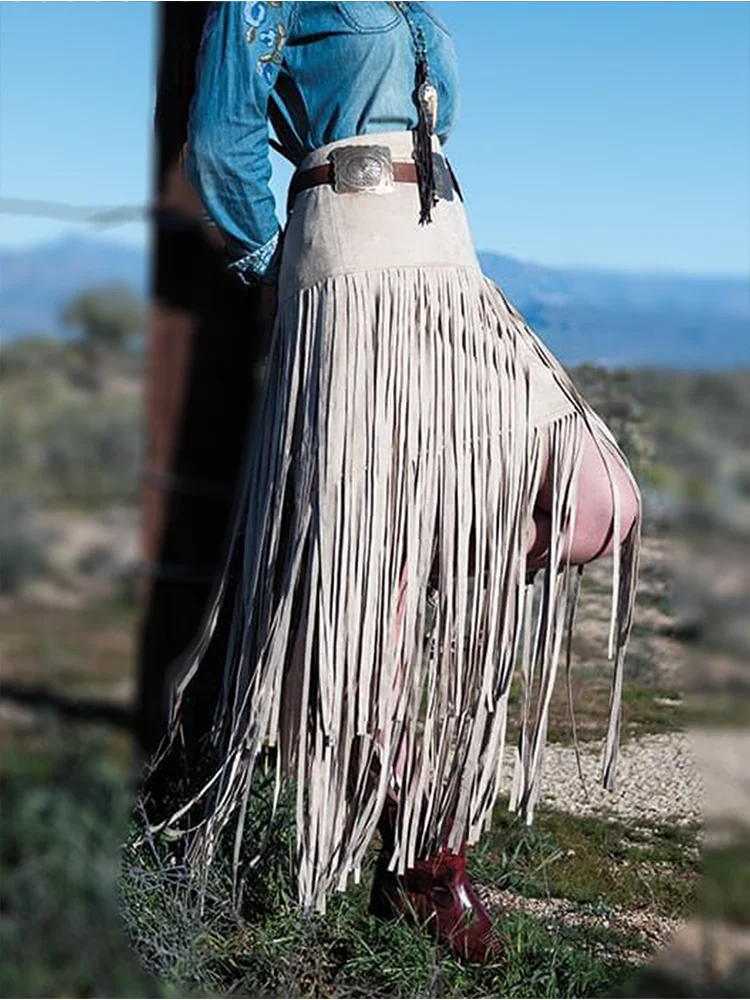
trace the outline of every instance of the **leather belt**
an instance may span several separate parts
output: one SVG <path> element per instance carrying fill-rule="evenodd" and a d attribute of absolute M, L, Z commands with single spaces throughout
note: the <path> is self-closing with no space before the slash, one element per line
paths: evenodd
<path fill-rule="evenodd" d="M 323 185 L 334 185 L 334 163 L 325 163 L 294 174 L 290 183 L 287 200 L 287 209 L 290 210 L 298 194 L 313 187 Z M 415 163 L 405 162 L 393 162 L 391 166 L 392 172 L 392 180 L 397 183 L 417 183 L 417 172 Z M 462 201 L 462 193 L 448 160 L 444 162 L 450 177 L 449 183 L 458 196 Z"/>

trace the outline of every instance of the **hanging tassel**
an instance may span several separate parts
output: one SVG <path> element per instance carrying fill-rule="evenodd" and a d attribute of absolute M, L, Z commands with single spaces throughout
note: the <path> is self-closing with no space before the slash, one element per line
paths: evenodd
<path fill-rule="evenodd" d="M 424 36 L 420 27 L 417 34 L 417 48 L 415 102 L 418 112 L 418 125 L 413 131 L 414 139 L 414 153 L 420 202 L 420 224 L 432 222 L 431 210 L 437 202 L 432 146 L 432 135 L 435 129 L 437 120 L 437 90 L 429 80 Z"/>

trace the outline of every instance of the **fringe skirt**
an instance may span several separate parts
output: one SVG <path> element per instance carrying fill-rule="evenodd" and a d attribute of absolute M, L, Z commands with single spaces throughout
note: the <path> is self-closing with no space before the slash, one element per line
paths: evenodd
<path fill-rule="evenodd" d="M 577 392 L 567 374 L 479 267 L 460 199 L 440 200 L 429 225 L 419 226 L 417 185 L 400 183 L 388 194 L 338 194 L 325 185 L 298 194 L 285 235 L 278 316 L 223 570 L 194 645 L 182 660 L 174 692 L 174 718 L 229 601 L 232 621 L 212 739 L 219 763 L 198 796 L 203 818 L 192 834 L 190 857 L 202 868 L 209 864 L 227 824 L 236 824 L 235 869 L 241 869 L 240 843 L 254 769 L 263 749 L 274 747 L 279 789 L 287 783 L 295 797 L 299 903 L 324 911 L 327 895 L 357 878 L 388 793 L 399 798 L 393 869 L 402 871 L 439 844 L 475 843 L 488 824 L 499 790 L 511 681 L 521 677 L 520 731 L 510 806 L 531 818 L 539 791 L 550 698 L 573 615 L 580 570 L 562 564 L 563 540 L 575 517 L 577 474 L 587 431 L 603 450 L 621 455 L 608 429 Z M 609 653 L 614 662 L 610 718 L 602 780 L 612 786 L 618 739 L 620 687 L 636 582 L 639 524 L 614 553 Z M 552 537 L 543 580 L 527 581 L 527 546 L 537 494 L 548 462 L 552 480 Z M 301 169 L 326 162 L 333 146 L 364 143 L 390 146 L 394 162 L 411 159 L 410 133 L 384 133 L 337 142 L 309 154 Z M 240 563 L 239 583 L 228 571 Z"/>

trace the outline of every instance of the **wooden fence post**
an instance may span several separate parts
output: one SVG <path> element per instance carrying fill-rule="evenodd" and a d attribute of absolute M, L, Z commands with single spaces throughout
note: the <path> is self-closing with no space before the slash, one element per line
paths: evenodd
<path fill-rule="evenodd" d="M 200 225 L 200 203 L 180 171 L 189 104 L 193 88 L 194 66 L 207 3 L 160 3 L 160 51 L 155 122 L 156 140 L 156 196 L 160 210 L 153 224 L 152 281 L 145 414 L 145 464 L 142 497 L 142 618 L 139 640 L 139 685 L 136 715 L 139 742 L 146 755 L 154 750 L 164 734 L 167 670 L 195 633 L 210 591 L 227 529 L 243 450 L 254 387 L 252 372 L 257 358 L 257 338 L 253 337 L 254 294 L 236 285 L 223 270 L 221 256 Z M 198 738 L 210 720 L 211 655 L 203 678 L 207 691 L 190 723 Z"/>

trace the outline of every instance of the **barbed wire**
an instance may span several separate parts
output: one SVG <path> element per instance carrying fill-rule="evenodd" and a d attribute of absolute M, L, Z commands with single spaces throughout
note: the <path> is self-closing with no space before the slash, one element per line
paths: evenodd
<path fill-rule="evenodd" d="M 9 197 L 0 197 L 0 213 L 5 214 L 29 216 L 106 226 L 119 225 L 135 221 L 144 221 L 151 215 L 152 209 L 149 205 L 96 206 L 80 206 L 58 201 Z"/>
<path fill-rule="evenodd" d="M 144 222 L 153 221 L 163 228 L 183 230 L 193 230 L 201 228 L 201 219 L 178 209 L 164 208 L 154 204 L 111 206 L 82 206 L 58 201 L 0 196 L 0 214 L 32 217 L 90 225 L 100 229 L 107 229 L 134 222 Z"/>

